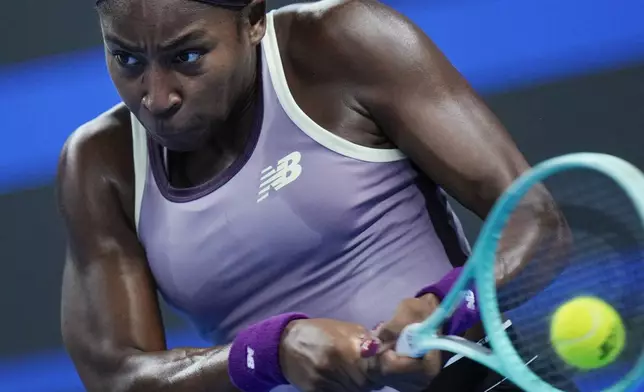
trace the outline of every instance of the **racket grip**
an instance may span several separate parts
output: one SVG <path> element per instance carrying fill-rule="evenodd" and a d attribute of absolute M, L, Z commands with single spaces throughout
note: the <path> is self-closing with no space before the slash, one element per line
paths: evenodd
<path fill-rule="evenodd" d="M 427 349 L 420 345 L 419 339 L 422 335 L 420 323 L 414 323 L 406 326 L 401 332 L 397 340 L 395 349 L 398 354 L 414 358 L 418 358 L 422 357 L 427 353 Z"/>

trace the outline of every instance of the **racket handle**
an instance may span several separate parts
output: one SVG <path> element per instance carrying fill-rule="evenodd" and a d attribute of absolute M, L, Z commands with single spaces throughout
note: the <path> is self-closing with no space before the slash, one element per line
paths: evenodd
<path fill-rule="evenodd" d="M 423 357 L 426 353 L 428 351 L 419 344 L 419 338 L 422 334 L 421 329 L 421 323 L 413 323 L 405 327 L 401 332 L 397 340 L 395 349 L 398 354 L 414 358 L 418 358 Z"/>

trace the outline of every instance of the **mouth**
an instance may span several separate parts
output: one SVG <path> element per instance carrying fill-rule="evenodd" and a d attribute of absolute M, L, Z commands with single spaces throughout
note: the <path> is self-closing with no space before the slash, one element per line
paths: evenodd
<path fill-rule="evenodd" d="M 188 130 L 180 130 L 174 129 L 170 130 L 166 128 L 161 131 L 155 129 L 149 132 L 150 137 L 157 143 L 169 149 L 177 151 L 191 151 L 197 149 L 202 145 L 204 138 L 204 132 L 200 132 L 195 128 Z"/>
<path fill-rule="evenodd" d="M 172 146 L 181 147 L 181 149 L 198 147 L 207 139 L 211 129 L 211 122 L 206 118 L 192 112 L 177 113 L 171 117 L 165 118 L 153 117 L 150 112 L 143 111 L 137 116 L 146 129 L 149 136 L 159 144 L 169 148 Z"/>
<path fill-rule="evenodd" d="M 161 137 L 168 138 L 181 138 L 185 136 L 193 136 L 197 134 L 203 133 L 204 127 L 200 124 L 182 124 L 178 122 L 174 124 L 166 121 L 155 121 L 149 129 L 154 133 Z"/>

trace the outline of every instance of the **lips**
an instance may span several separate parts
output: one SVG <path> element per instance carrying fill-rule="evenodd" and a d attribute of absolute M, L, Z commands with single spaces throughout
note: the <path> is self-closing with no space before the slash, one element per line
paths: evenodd
<path fill-rule="evenodd" d="M 194 124 L 181 124 L 177 121 L 174 122 L 174 124 L 166 121 L 156 121 L 152 127 L 148 128 L 150 131 L 156 134 L 161 137 L 175 137 L 179 135 L 192 135 L 200 133 L 204 130 L 203 126 L 198 125 Z"/>

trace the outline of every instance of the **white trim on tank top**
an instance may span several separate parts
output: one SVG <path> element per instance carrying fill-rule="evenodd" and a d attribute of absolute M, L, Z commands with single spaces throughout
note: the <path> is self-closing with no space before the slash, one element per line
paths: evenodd
<path fill-rule="evenodd" d="M 266 57 L 270 75 L 264 75 L 264 77 L 269 76 L 281 106 L 290 119 L 295 123 L 298 128 L 316 142 L 328 149 L 350 158 L 370 162 L 391 162 L 406 159 L 405 155 L 398 149 L 379 149 L 366 147 L 353 143 L 330 132 L 319 125 L 302 110 L 295 101 L 289 89 L 282 63 L 274 27 L 274 11 L 267 13 L 267 26 L 266 35 L 262 43 L 263 50 Z M 146 130 L 135 116 L 131 113 L 135 192 L 135 221 L 137 233 L 139 229 L 140 213 L 147 176 L 149 162 Z"/>
<path fill-rule="evenodd" d="M 289 89 L 281 59 L 274 26 L 274 11 L 267 13 L 267 21 L 266 35 L 262 42 L 273 87 L 280 103 L 285 112 L 298 128 L 316 142 L 328 149 L 345 156 L 362 161 L 373 162 L 391 162 L 406 159 L 405 155 L 398 149 L 380 149 L 367 147 L 356 144 L 334 134 L 320 126 L 303 111 L 296 102 Z"/>
<path fill-rule="evenodd" d="M 134 170 L 135 208 L 135 222 L 137 234 L 139 230 L 140 213 L 147 175 L 148 169 L 148 158 L 147 135 L 145 128 L 143 126 L 133 114 L 131 114 L 132 134 L 132 141 Z"/>

